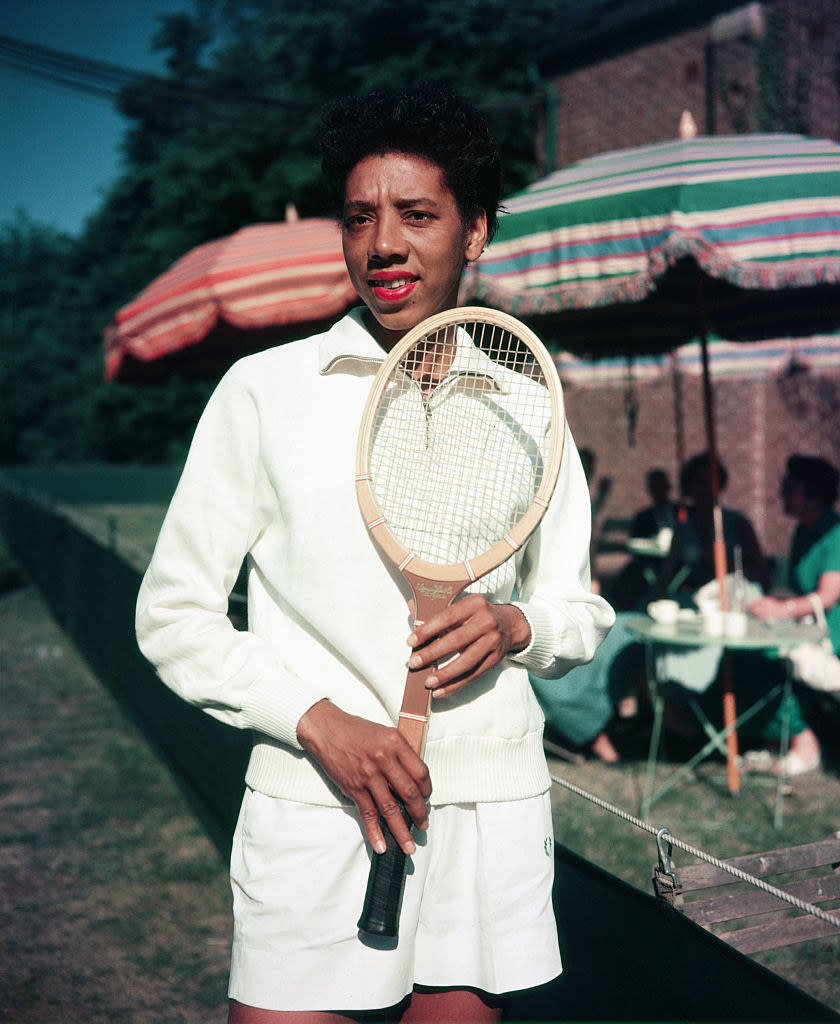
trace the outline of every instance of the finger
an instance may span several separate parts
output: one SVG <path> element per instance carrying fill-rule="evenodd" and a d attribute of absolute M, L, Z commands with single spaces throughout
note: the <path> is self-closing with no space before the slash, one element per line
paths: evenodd
<path fill-rule="evenodd" d="M 379 811 L 373 803 L 365 804 L 356 802 L 366 837 L 372 849 L 377 853 L 381 854 L 385 852 L 386 846 L 384 835 L 382 829 Z"/>
<path fill-rule="evenodd" d="M 459 652 L 484 635 L 492 635 L 495 641 L 501 639 L 499 621 L 491 605 L 481 599 L 476 603 L 460 602 L 435 616 L 416 629 L 409 639 L 409 644 L 414 647 L 409 664 L 413 667 L 420 667 Z"/>
<path fill-rule="evenodd" d="M 497 664 L 499 659 L 491 654 L 479 661 L 473 670 L 450 679 L 442 679 L 435 675 L 430 676 L 426 685 L 430 689 L 432 698 L 438 699 L 453 694 L 478 678 Z"/>
<path fill-rule="evenodd" d="M 382 797 L 377 802 L 381 818 L 396 840 L 402 850 L 407 856 L 411 856 L 416 850 L 416 845 L 411 835 L 410 828 L 411 819 L 400 800 L 389 791 L 387 797 Z"/>
<path fill-rule="evenodd" d="M 415 648 L 409 659 L 409 667 L 413 670 L 421 670 L 429 666 L 435 666 L 451 678 L 453 674 L 466 672 L 490 650 L 500 650 L 502 638 L 494 617 L 486 619 L 475 617 L 463 625 L 429 642 L 423 648 Z M 455 664 L 465 657 L 467 659 L 461 665 Z"/>
<path fill-rule="evenodd" d="M 416 781 L 407 771 L 401 775 L 395 771 L 391 776 L 390 783 L 391 791 L 401 802 L 413 824 L 420 830 L 426 830 L 428 826 L 428 807 L 427 800 L 431 792 L 431 782 L 424 764 L 422 777 Z"/>
<path fill-rule="evenodd" d="M 469 595 L 446 607 L 421 623 L 416 624 L 413 634 L 414 642 L 410 646 L 422 646 L 426 644 L 437 636 L 445 634 L 460 626 L 474 616 L 483 609 L 489 608 L 488 602 L 480 595 Z"/>

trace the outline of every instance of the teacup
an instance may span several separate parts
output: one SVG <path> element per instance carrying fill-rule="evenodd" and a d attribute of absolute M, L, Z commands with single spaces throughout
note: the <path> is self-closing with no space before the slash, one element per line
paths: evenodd
<path fill-rule="evenodd" d="M 735 638 L 745 636 L 748 628 L 748 617 L 745 612 L 735 611 L 727 611 L 724 617 L 724 631 L 727 635 Z"/>
<path fill-rule="evenodd" d="M 706 634 L 714 636 L 721 636 L 724 632 L 725 622 L 724 613 L 718 609 L 707 608 L 702 611 L 702 624 L 703 630 Z"/>
<path fill-rule="evenodd" d="M 672 624 L 676 622 L 678 618 L 680 609 L 679 603 L 674 600 L 663 599 L 652 602 L 647 605 L 647 611 L 651 618 L 655 621 L 662 624 Z"/>

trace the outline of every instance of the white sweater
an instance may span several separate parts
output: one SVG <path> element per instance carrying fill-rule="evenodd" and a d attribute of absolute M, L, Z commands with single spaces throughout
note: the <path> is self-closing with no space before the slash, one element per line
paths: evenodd
<path fill-rule="evenodd" d="M 256 732 L 247 785 L 269 795 L 329 805 L 345 800 L 300 745 L 295 734 L 300 717 L 324 697 L 344 710 L 384 724 L 395 724 L 406 678 L 409 590 L 397 571 L 387 566 L 369 535 L 357 505 L 354 482 L 356 433 L 371 381 L 385 355 L 354 311 L 324 334 L 242 359 L 223 378 L 202 416 L 137 601 L 137 635 L 141 649 L 171 689 L 224 722 Z M 433 783 L 432 803 L 519 799 L 543 792 L 550 785 L 541 744 L 543 718 L 528 681 L 528 670 L 547 678 L 560 677 L 574 665 L 589 660 L 614 619 L 613 611 L 589 590 L 590 501 L 579 458 L 569 431 L 557 489 L 541 526 L 501 573 L 493 574 L 493 602 L 510 601 L 514 587 L 532 630 L 532 644 L 453 696 L 435 701 L 424 755 Z M 236 631 L 227 617 L 228 597 L 246 557 L 248 576 L 248 630 Z"/>

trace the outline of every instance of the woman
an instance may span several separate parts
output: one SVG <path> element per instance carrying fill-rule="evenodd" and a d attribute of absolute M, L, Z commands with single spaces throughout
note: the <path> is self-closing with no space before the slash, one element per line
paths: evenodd
<path fill-rule="evenodd" d="M 612 621 L 610 606 L 589 592 L 589 506 L 585 477 L 568 433 L 558 486 L 534 543 L 508 562 L 492 593 L 475 584 L 468 595 L 409 634 L 405 584 L 384 565 L 360 517 L 353 484 L 355 436 L 372 379 L 388 350 L 418 321 L 455 305 L 463 266 L 478 257 L 494 228 L 499 197 L 499 157 L 483 121 L 465 101 L 435 88 L 342 101 L 325 115 L 321 161 L 340 216 L 347 269 L 364 303 L 326 333 L 242 360 L 224 377 L 205 411 L 138 599 L 138 641 L 165 681 L 182 696 L 233 725 L 253 730 L 255 739 L 233 848 L 234 936 L 229 994 L 231 1022 L 355 1020 L 377 1010 L 388 1020 L 498 1020 L 501 992 L 547 982 L 561 970 L 550 900 L 552 883 L 550 784 L 542 748 L 542 717 L 528 682 L 528 671 L 555 678 L 590 658 Z M 384 849 L 380 814 L 410 859 L 397 944 L 387 949 L 356 930 L 372 850 Z M 436 704 L 422 760 L 395 729 L 407 659 L 427 676 Z M 236 633 L 225 618 L 227 596 L 244 557 L 248 567 L 249 630 Z M 410 833 L 394 797 L 403 800 L 414 828 Z"/>
<path fill-rule="evenodd" d="M 840 654 L 840 518 L 834 508 L 838 495 L 838 470 L 823 458 L 793 454 L 788 460 L 781 488 L 781 495 L 785 513 L 798 521 L 792 539 L 789 564 L 789 583 L 793 596 L 780 597 L 766 596 L 759 598 L 749 609 L 752 614 L 766 620 L 803 618 L 813 613 L 811 595 L 815 595 L 823 606 L 834 652 Z M 820 749 L 818 739 L 811 728 L 805 728 L 793 736 L 790 749 L 779 769 L 788 775 L 795 775 L 820 767 Z"/>

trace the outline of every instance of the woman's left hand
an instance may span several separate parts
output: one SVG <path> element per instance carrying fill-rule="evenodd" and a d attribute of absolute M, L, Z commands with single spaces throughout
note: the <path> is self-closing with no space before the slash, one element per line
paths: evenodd
<path fill-rule="evenodd" d="M 510 604 L 493 605 L 482 595 L 472 594 L 464 597 L 416 627 L 408 641 L 413 650 L 408 666 L 417 672 L 432 666 L 425 683 L 435 699 L 454 693 L 499 663 L 506 655 L 526 649 L 531 639 L 530 625 L 519 608 Z"/>

